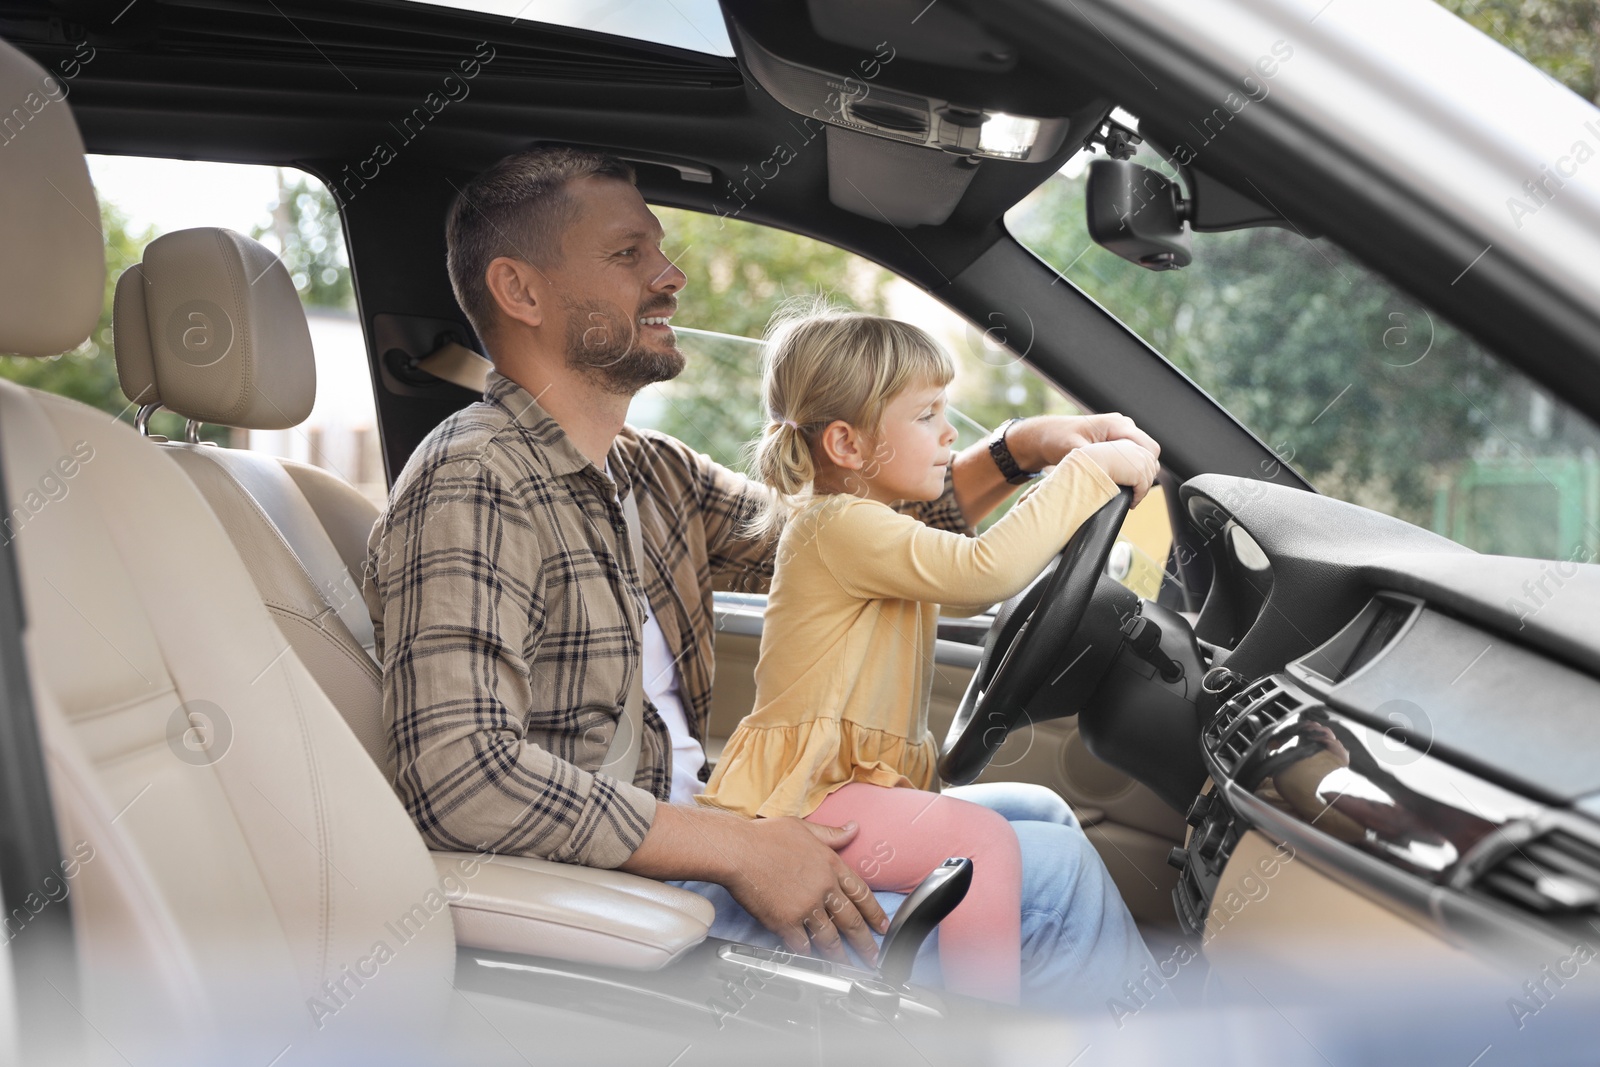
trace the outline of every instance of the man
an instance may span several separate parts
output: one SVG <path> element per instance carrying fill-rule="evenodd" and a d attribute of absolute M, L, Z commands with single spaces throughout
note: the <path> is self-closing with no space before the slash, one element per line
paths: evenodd
<path fill-rule="evenodd" d="M 717 935 L 748 941 L 768 929 L 790 948 L 844 961 L 843 941 L 869 961 L 888 920 L 881 903 L 835 854 L 859 832 L 787 818 L 750 821 L 691 803 L 703 779 L 703 740 L 711 695 L 712 588 L 762 588 L 772 573 L 774 545 L 741 538 L 740 524 L 767 490 L 665 435 L 624 426 L 630 399 L 641 387 L 676 376 L 685 362 L 668 324 L 687 278 L 661 251 L 662 229 L 634 186 L 631 169 L 611 157 L 568 149 L 541 149 L 507 157 L 463 188 L 446 225 L 453 290 L 495 363 L 482 401 L 442 421 L 410 459 L 370 540 L 366 596 L 376 627 L 400 795 L 425 838 L 436 848 L 524 854 L 683 882 L 717 902 Z M 1117 987 L 1150 959 L 1101 863 L 1061 802 L 1040 790 L 989 798 L 1016 826 L 1024 848 L 1024 982 L 1041 997 L 1057 997 L 1068 984 Z M 943 497 L 916 512 L 925 522 L 966 532 L 1013 491 L 986 446 L 956 456 Z M 1016 424 L 1004 442 L 1022 468 L 1036 470 L 1086 441 L 1129 436 L 1155 451 L 1155 443 L 1120 415 L 1086 419 L 1038 418 Z M 635 674 L 643 668 L 646 697 L 638 771 L 628 783 L 600 772 Z M 634 561 L 621 502 L 636 493 L 645 558 Z"/>

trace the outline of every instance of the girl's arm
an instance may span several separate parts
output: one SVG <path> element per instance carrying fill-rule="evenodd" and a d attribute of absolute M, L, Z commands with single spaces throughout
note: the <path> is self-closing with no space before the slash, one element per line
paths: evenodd
<path fill-rule="evenodd" d="M 832 514 L 817 533 L 821 559 L 848 594 L 865 599 L 894 598 L 962 605 L 991 604 L 1015 595 L 1033 579 L 1087 518 L 1117 494 L 1118 485 L 1089 457 L 1075 451 L 1064 460 L 994 526 L 976 538 L 938 530 L 884 507 L 863 505 L 845 507 Z"/>

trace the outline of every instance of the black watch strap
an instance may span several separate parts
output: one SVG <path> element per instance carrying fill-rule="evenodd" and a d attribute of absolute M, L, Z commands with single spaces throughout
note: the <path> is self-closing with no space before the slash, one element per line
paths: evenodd
<path fill-rule="evenodd" d="M 994 432 L 989 442 L 988 449 L 991 456 L 1008 483 L 1015 485 L 1022 484 L 1037 476 L 1035 472 L 1029 472 L 1020 468 L 1006 443 L 1006 435 L 1011 426 L 1020 420 L 1014 417 L 1005 421 Z"/>

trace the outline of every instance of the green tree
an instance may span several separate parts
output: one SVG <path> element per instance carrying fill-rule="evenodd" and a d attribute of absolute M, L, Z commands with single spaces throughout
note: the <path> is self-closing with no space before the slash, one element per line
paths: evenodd
<path fill-rule="evenodd" d="M 656 208 L 667 234 L 666 251 L 689 277 L 675 325 L 759 339 L 777 306 L 787 298 L 821 293 L 840 305 L 879 314 L 887 313 L 892 286 L 902 283 L 890 272 L 845 251 L 810 238 L 754 224 L 671 208 Z M 679 340 L 689 359 L 680 378 L 655 390 L 664 404 L 657 426 L 724 462 L 740 465 L 743 448 L 761 431 L 759 348 L 684 333 Z M 968 419 L 990 429 L 1014 413 L 1077 412 L 1069 400 L 1007 349 L 985 341 L 980 329 L 972 328 L 957 336 L 939 338 L 953 352 L 959 369 L 951 400 Z M 963 445 L 976 441 L 982 431 L 958 417 L 954 419 Z"/>
<path fill-rule="evenodd" d="M 1600 0 L 1440 0 L 1441 5 L 1514 51 L 1569 88 L 1590 101 L 1600 104 Z"/>
<path fill-rule="evenodd" d="M 1291 230 L 1268 228 L 1197 236 L 1194 264 L 1179 272 L 1149 272 L 1089 243 L 1083 220 L 1084 179 L 1057 176 L 1007 218 L 1011 231 L 1054 263 L 1073 263 L 1066 276 L 1126 322 L 1322 490 L 1427 526 L 1440 477 L 1498 430 L 1527 430 L 1527 417 L 1516 408 L 1527 399 L 1508 387 L 1506 370 L 1465 336 L 1326 241 L 1311 241 Z"/>
<path fill-rule="evenodd" d="M 670 208 L 655 208 L 666 232 L 664 250 L 689 278 L 674 325 L 759 339 L 776 308 L 786 299 L 821 293 L 839 305 L 880 314 L 887 310 L 887 290 L 895 276 L 843 250 L 803 236 L 734 219 Z M 703 339 L 686 334 L 679 341 L 688 358 L 680 378 L 655 390 L 664 403 L 659 428 L 723 462 L 735 461 L 761 428 L 760 371 L 757 346 Z"/>
<path fill-rule="evenodd" d="M 272 225 L 253 227 L 251 237 L 274 245 L 304 303 L 309 306 L 354 310 L 355 306 L 350 269 L 345 251 L 340 215 L 332 195 L 321 183 L 302 174 L 291 180 L 282 168 L 277 171 L 279 191 L 272 209 Z"/>

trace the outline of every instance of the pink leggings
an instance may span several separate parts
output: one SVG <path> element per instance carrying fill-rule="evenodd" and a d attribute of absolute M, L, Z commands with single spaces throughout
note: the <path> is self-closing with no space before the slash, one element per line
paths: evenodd
<path fill-rule="evenodd" d="M 859 834 L 838 854 L 873 889 L 907 894 L 947 857 L 962 856 L 973 861 L 973 881 L 963 901 L 939 926 L 939 954 L 947 990 L 1015 1004 L 1019 997 L 1021 857 L 1017 838 L 1006 819 L 990 809 L 966 801 L 909 788 L 888 788 L 854 781 L 831 793 L 806 820 L 836 827 L 853 818 L 860 826 Z"/>

